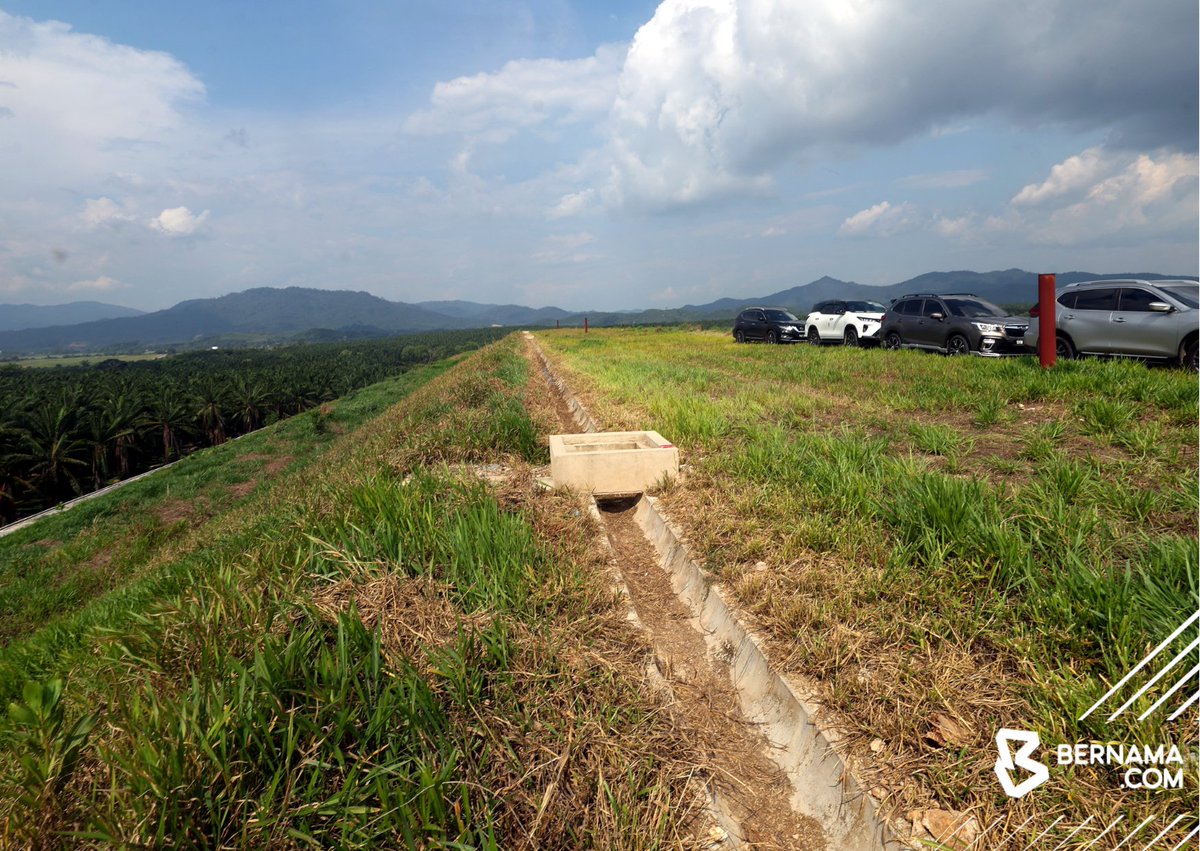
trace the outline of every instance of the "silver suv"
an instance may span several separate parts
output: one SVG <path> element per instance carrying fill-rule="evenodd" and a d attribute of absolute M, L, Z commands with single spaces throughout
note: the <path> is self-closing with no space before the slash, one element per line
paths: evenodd
<path fill-rule="evenodd" d="M 1147 281 L 1130 279 L 1082 282 L 1059 288 L 1056 299 L 1056 350 L 1059 358 L 1069 359 L 1081 354 L 1114 355 L 1176 362 L 1195 370 L 1199 368 L 1197 346 L 1200 315 L 1200 285 L 1196 281 L 1178 280 Z M 1039 324 L 1035 319 L 1025 335 L 1025 346 L 1036 352 Z"/>

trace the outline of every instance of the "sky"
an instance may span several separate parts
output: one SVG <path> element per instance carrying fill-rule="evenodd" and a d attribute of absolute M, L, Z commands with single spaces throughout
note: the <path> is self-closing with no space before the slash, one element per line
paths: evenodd
<path fill-rule="evenodd" d="M 763 295 L 825 276 L 873 284 L 891 284 L 928 271 L 1007 269 L 1198 274 L 1198 4 L 1176 0 L 731 0 L 468 2 L 169 0 L 0 0 L 0 303 L 52 304 L 91 299 L 149 310 L 260 286 L 364 290 L 395 301 L 450 299 L 601 310 L 659 307 Z"/>

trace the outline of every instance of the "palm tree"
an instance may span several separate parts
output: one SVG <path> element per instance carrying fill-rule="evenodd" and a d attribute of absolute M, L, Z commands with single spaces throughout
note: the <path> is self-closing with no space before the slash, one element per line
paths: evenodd
<path fill-rule="evenodd" d="M 223 399 L 223 393 L 214 381 L 208 379 L 201 383 L 195 388 L 196 399 L 200 403 L 195 415 L 209 440 L 210 445 L 216 445 L 224 442 L 225 438 L 224 425 L 225 421 L 222 409 Z"/>
<path fill-rule="evenodd" d="M 13 457 L 25 463 L 29 479 L 49 502 L 56 502 L 68 491 L 78 494 L 83 492 L 76 473 L 89 465 L 85 459 L 88 445 L 74 433 L 74 409 L 65 399 L 57 402 L 51 401 L 42 403 L 31 412 L 26 433 L 22 435 L 20 447 Z"/>
<path fill-rule="evenodd" d="M 119 477 L 124 478 L 129 475 L 129 453 L 135 442 L 141 411 L 141 406 L 136 394 L 127 387 L 122 387 L 119 391 L 105 399 L 98 417 L 103 424 L 103 430 L 113 447 L 113 457 L 116 462 Z"/>
<path fill-rule="evenodd" d="M 180 436 L 192 419 L 179 387 L 173 384 L 164 384 L 157 388 L 141 421 L 144 426 L 160 431 L 162 442 L 162 463 L 168 463 L 172 454 L 180 455 Z"/>
<path fill-rule="evenodd" d="M 262 423 L 265 410 L 269 400 L 266 390 L 257 382 L 251 383 L 246 380 L 244 376 L 234 376 L 232 389 L 236 404 L 236 416 L 240 419 L 244 432 L 249 432 L 258 428 Z"/>

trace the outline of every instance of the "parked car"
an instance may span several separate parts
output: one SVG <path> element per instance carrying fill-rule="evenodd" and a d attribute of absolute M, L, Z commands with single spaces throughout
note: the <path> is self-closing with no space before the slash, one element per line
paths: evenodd
<path fill-rule="evenodd" d="M 909 294 L 895 300 L 883 317 L 878 335 L 884 348 L 895 349 L 906 346 L 942 351 L 952 355 L 974 353 L 993 356 L 1027 352 L 1024 338 L 1030 319 L 1010 315 L 995 305 L 973 294 Z"/>
<path fill-rule="evenodd" d="M 768 343 L 794 343 L 803 340 L 801 320 L 787 310 L 779 308 L 751 307 L 742 310 L 736 319 L 732 331 L 735 342 L 742 343 L 759 339 Z"/>
<path fill-rule="evenodd" d="M 1056 349 L 1058 358 L 1069 359 L 1084 354 L 1131 357 L 1175 362 L 1194 370 L 1200 370 L 1197 339 L 1200 322 L 1200 284 L 1194 281 L 1176 280 L 1149 281 L 1130 279 L 1082 282 L 1058 288 L 1056 299 Z M 1040 325 L 1035 311 L 1025 336 L 1025 347 L 1036 352 Z"/>
<path fill-rule="evenodd" d="M 877 334 L 881 318 L 886 311 L 885 307 L 877 302 L 858 300 L 830 300 L 817 303 L 805 319 L 806 337 L 810 343 L 819 345 L 823 343 L 843 343 L 849 346 L 878 342 Z"/>

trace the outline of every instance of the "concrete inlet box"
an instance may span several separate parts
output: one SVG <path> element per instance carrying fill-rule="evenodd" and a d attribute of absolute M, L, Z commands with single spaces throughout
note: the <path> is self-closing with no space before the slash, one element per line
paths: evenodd
<path fill-rule="evenodd" d="M 633 431 L 554 435 L 549 438 L 552 479 L 556 487 L 570 487 L 578 491 L 604 495 L 632 494 L 644 492 L 661 481 L 666 476 L 677 477 L 679 468 L 678 449 L 655 431 Z"/>

